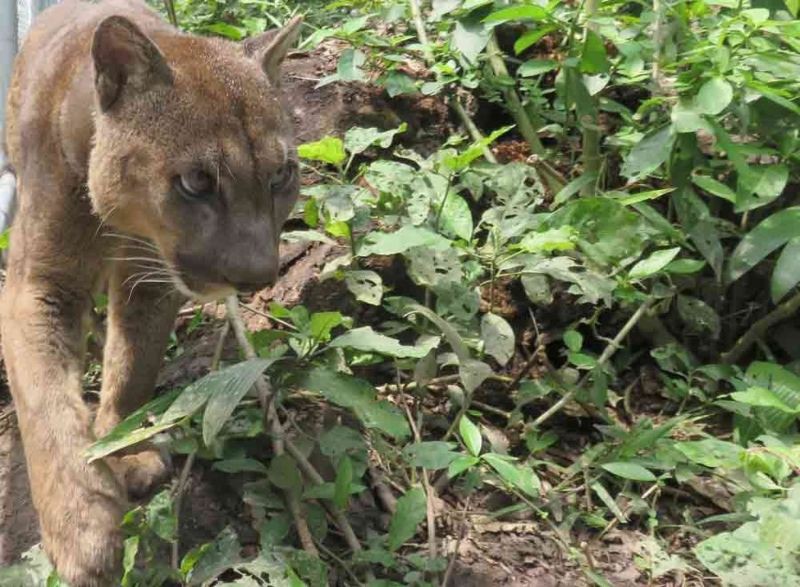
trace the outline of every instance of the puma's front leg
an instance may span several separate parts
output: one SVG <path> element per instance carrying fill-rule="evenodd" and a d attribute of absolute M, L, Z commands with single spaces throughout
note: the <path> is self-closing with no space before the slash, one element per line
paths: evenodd
<path fill-rule="evenodd" d="M 92 441 L 90 414 L 82 399 L 82 378 L 84 363 L 84 321 L 91 297 L 88 290 L 67 284 L 81 283 L 81 276 L 68 273 L 60 279 L 42 275 L 34 279 L 35 270 L 22 270 L 21 260 L 15 258 L 14 242 L 7 281 L 2 297 L 2 344 L 4 357 L 22 435 L 34 505 L 38 513 L 44 546 L 62 578 L 74 587 L 100 587 L 114 584 L 113 578 L 119 567 L 122 542 L 119 526 L 125 506 L 123 492 L 104 462 L 88 463 L 84 451 Z"/>
<path fill-rule="evenodd" d="M 100 407 L 95 422 L 95 431 L 98 437 L 107 433 L 125 417 L 148 401 L 152 395 L 157 376 L 181 300 L 157 260 L 141 257 L 141 250 L 134 249 L 131 253 L 121 252 L 122 257 L 134 257 L 128 261 L 118 260 L 111 272 L 109 283 L 108 327 L 104 358 Z M 147 493 L 167 476 L 168 469 L 159 451 L 148 444 L 133 447 L 125 453 L 108 458 L 108 463 L 126 487 L 131 497 L 138 497 Z"/>

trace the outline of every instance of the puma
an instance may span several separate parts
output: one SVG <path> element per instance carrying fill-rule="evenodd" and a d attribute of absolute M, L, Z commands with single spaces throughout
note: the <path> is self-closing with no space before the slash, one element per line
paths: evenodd
<path fill-rule="evenodd" d="M 300 21 L 240 43 L 182 34 L 138 0 L 64 1 L 40 14 L 17 57 L 8 101 L 5 145 L 18 182 L 18 211 L 12 227 L 6 281 L 0 302 L 2 349 L 23 440 L 34 504 L 39 517 L 44 546 L 62 578 L 75 587 L 118 584 L 122 541 L 119 525 L 129 498 L 146 491 L 165 477 L 166 466 L 152 446 L 88 465 L 84 450 L 151 397 L 156 376 L 179 305 L 188 297 L 202 300 L 261 288 L 277 279 L 279 233 L 298 195 L 298 172 L 290 119 L 282 104 L 278 82 L 280 65 L 298 33 Z M 108 321 L 100 402 L 95 419 L 82 398 L 86 332 L 94 294 L 108 290 Z"/>

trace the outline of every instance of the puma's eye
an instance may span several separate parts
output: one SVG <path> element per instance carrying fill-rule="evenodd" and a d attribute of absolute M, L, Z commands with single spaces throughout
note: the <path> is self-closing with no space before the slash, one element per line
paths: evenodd
<path fill-rule="evenodd" d="M 214 180 L 209 174 L 199 169 L 194 169 L 180 175 L 177 182 L 177 186 L 182 195 L 191 198 L 201 198 L 209 195 L 214 192 Z"/>
<path fill-rule="evenodd" d="M 294 178 L 296 172 L 297 166 L 296 162 L 290 161 L 285 164 L 272 175 L 270 182 L 270 188 L 273 193 L 289 186 Z"/>

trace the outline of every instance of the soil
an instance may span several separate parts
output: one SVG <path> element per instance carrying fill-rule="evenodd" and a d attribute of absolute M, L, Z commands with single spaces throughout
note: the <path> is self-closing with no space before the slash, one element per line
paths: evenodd
<path fill-rule="evenodd" d="M 539 521 L 491 518 L 490 512 L 504 506 L 503 497 L 491 493 L 479 494 L 480 503 L 470 503 L 470 517 L 464 518 L 465 505 L 456 493 L 447 492 L 440 501 L 437 533 L 446 546 L 445 555 L 454 559 L 450 586 L 533 586 L 588 585 L 587 580 L 556 534 L 553 526 Z M 452 126 L 446 107 L 434 98 L 405 96 L 391 99 L 378 87 L 359 83 L 334 83 L 317 88 L 318 81 L 335 70 L 340 46 L 333 42 L 324 44 L 312 52 L 293 56 L 287 62 L 283 88 L 291 97 L 299 142 L 308 142 L 329 134 L 340 134 L 351 125 L 393 128 L 405 120 L 411 129 L 402 140 L 423 150 L 431 138 L 447 136 Z M 281 279 L 277 285 L 254 296 L 248 305 L 256 311 L 245 311 L 246 324 L 252 331 L 271 327 L 261 313 L 271 301 L 290 306 L 301 302 L 312 310 L 335 308 L 362 321 L 370 318 L 364 312 L 376 311 L 355 303 L 339 281 L 319 279 L 320 269 L 344 251 L 334 244 L 288 244 L 281 252 Z M 0 386 L 0 565 L 11 564 L 39 540 L 38 524 L 33 511 L 18 427 L 6 385 Z M 196 463 L 189 478 L 180 513 L 180 552 L 212 539 L 228 524 L 237 530 L 244 544 L 258 542 L 249 524 L 249 514 L 231 483 L 235 476 L 219 474 L 203 463 Z M 635 530 L 614 529 L 599 540 L 588 534 L 576 537 L 574 528 L 572 538 L 598 571 L 614 586 L 693 584 L 684 577 L 653 583 L 635 564 L 636 557 L 642 555 L 646 537 Z M 166 390 L 193 381 L 207 373 L 222 326 L 222 308 L 209 303 L 201 308 L 207 319 L 191 333 L 185 326 L 193 311 L 189 306 L 177 326 L 181 352 L 165 364 L 159 376 L 159 389 Z M 528 315 L 516 295 L 502 283 L 490 296 L 486 290 L 483 302 L 513 317 Z M 522 160 L 529 154 L 524 143 L 512 140 L 494 150 L 502 160 Z M 405 272 L 397 271 L 392 261 L 376 260 L 374 269 L 380 271 L 398 292 L 408 285 L 391 281 Z M 364 503 L 364 519 L 384 517 L 374 498 Z M 224 356 L 235 358 L 237 351 L 230 336 Z M 515 359 L 513 364 L 527 364 L 525 357 Z M 183 463 L 176 457 L 176 475 Z M 431 412 L 443 413 L 442 405 Z"/>

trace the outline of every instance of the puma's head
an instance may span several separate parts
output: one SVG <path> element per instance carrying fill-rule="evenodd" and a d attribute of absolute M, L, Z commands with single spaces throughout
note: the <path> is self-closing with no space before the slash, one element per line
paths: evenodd
<path fill-rule="evenodd" d="M 117 15 L 103 20 L 94 33 L 92 48 L 96 100 L 95 117 L 95 140 L 89 162 L 89 193 L 96 212 L 111 229 L 152 240 L 167 264 L 177 288 L 197 298 L 218 297 L 236 290 L 253 291 L 273 282 L 277 278 L 279 233 L 299 193 L 297 164 L 289 118 L 281 103 L 278 85 L 280 64 L 297 36 L 300 22 L 297 18 L 283 28 L 238 44 L 223 40 L 168 33 L 146 36 L 134 23 Z"/>

